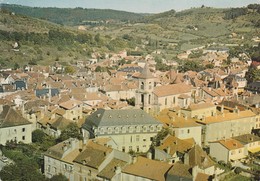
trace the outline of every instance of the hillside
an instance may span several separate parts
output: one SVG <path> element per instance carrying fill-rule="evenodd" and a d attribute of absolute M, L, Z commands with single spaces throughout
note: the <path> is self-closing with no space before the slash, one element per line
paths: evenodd
<path fill-rule="evenodd" d="M 141 18 L 145 15 L 140 14 L 114 10 L 106 9 L 100 10 L 102 9 L 98 9 L 68 8 L 43 8 L 31 7 L 16 5 L 2 4 L 1 7 L 2 9 L 7 10 L 14 13 L 28 16 L 46 20 L 59 24 L 73 26 L 78 25 L 82 25 L 103 24 L 109 22 L 124 22 L 133 21 Z"/>
<path fill-rule="evenodd" d="M 2 9 L 0 12 L 0 42 L 1 40 L 0 49 L 1 54 L 0 57 L 0 68 L 12 67 L 16 64 L 23 66 L 27 64 L 42 64 L 47 65 L 52 64 L 56 61 L 65 65 L 69 63 L 73 63 L 79 60 L 85 61 L 91 58 L 91 54 L 94 52 L 100 53 L 102 57 L 106 53 L 122 50 L 122 48 L 128 49 L 135 46 L 133 43 L 129 44 L 129 42 L 121 38 L 113 38 L 109 36 L 104 36 L 98 33 L 92 32 L 82 31 L 69 27 L 58 25 L 47 21 L 24 16 L 15 14 Z M 12 48 L 16 41 L 19 46 L 17 49 Z"/>
<path fill-rule="evenodd" d="M 227 9 L 220 9 L 204 7 L 200 8 L 195 8 L 179 12 L 172 10 L 166 12 L 138 17 L 134 20 L 122 23 L 121 19 L 119 23 L 107 23 L 95 24 L 95 26 L 81 25 L 81 31 L 75 28 L 74 23 L 71 19 L 67 19 L 67 13 L 63 16 L 57 17 L 62 19 L 73 26 L 67 26 L 51 23 L 46 20 L 29 17 L 10 12 L 2 8 L 0 19 L 0 38 L 2 42 L 0 46 L 0 51 L 4 52 L 0 57 L 0 61 L 4 67 L 9 64 L 14 65 L 15 61 L 23 65 L 27 63 L 48 64 L 58 61 L 65 64 L 79 60 L 88 60 L 93 52 L 97 52 L 101 54 L 116 52 L 124 49 L 129 50 L 134 50 L 140 52 L 144 55 L 150 54 L 156 50 L 160 54 L 152 53 L 157 58 L 165 58 L 171 60 L 176 60 L 177 54 L 192 48 L 213 44 L 219 44 L 222 46 L 230 45 L 234 46 L 243 45 L 248 48 L 257 43 L 251 39 L 260 35 L 260 15 L 257 4 L 255 10 L 254 7 Z M 14 52 L 10 50 L 12 45 L 16 40 L 20 45 L 20 52 Z M 27 7 L 17 6 L 11 5 L 19 10 Z M 83 10 L 82 8 L 70 9 L 75 12 Z M 41 12 L 46 8 L 34 8 Z M 76 12 L 75 17 L 79 16 Z M 94 18 L 94 15 L 89 16 Z M 124 17 L 117 17 L 119 19 Z"/>
<path fill-rule="evenodd" d="M 260 32 L 259 25 L 260 13 L 254 10 L 246 8 L 226 9 L 221 9 L 204 7 L 202 8 L 195 8 L 183 11 L 177 13 L 173 10 L 166 12 L 145 17 L 139 21 L 139 23 L 132 24 L 120 28 L 116 27 L 107 29 L 104 33 L 122 35 L 127 34 L 130 36 L 136 36 L 145 39 L 148 43 L 149 48 L 159 49 L 159 48 L 165 51 L 177 53 L 188 49 L 205 45 L 210 43 L 233 44 L 246 44 L 251 45 L 254 43 L 250 40 L 257 35 L 258 37 Z"/>

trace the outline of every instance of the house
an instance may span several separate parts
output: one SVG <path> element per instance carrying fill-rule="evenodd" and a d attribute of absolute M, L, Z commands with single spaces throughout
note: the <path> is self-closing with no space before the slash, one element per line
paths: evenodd
<path fill-rule="evenodd" d="M 234 112 L 229 112 L 227 113 L 223 111 L 223 107 L 222 105 L 221 114 L 209 117 L 205 117 L 201 120 L 196 121 L 202 125 L 202 144 L 206 145 L 210 142 L 225 139 L 231 138 L 232 137 L 251 133 L 252 130 L 255 125 L 256 119 L 256 115 L 250 110 L 241 111 L 237 109 L 234 110 Z"/>
<path fill-rule="evenodd" d="M 82 127 L 83 136 L 85 139 L 94 138 L 112 138 L 117 145 L 116 149 L 120 150 L 124 152 L 128 152 L 132 150 L 138 152 L 144 152 L 148 151 L 152 142 L 153 138 L 162 128 L 162 123 L 161 123 L 142 110 L 140 109 L 130 109 L 110 110 L 100 109 L 88 116 Z"/>
<path fill-rule="evenodd" d="M 238 141 L 243 145 L 244 145 L 244 146 L 246 150 L 246 155 L 247 153 L 248 152 L 255 153 L 260 151 L 260 137 L 252 134 L 244 134 L 246 135 L 242 135 L 234 137 L 232 138 Z"/>
<path fill-rule="evenodd" d="M 246 88 L 246 90 L 250 91 L 254 93 L 259 94 L 260 92 L 260 81 L 256 81 L 256 82 L 249 83 Z"/>
<path fill-rule="evenodd" d="M 82 142 L 74 138 L 69 138 L 71 139 L 66 140 L 51 147 L 44 153 L 44 174 L 47 178 L 51 178 L 55 175 L 61 174 L 71 181 L 76 181 L 74 178 L 74 166 L 73 161 L 79 153 L 80 155 L 80 151 L 82 148 Z"/>
<path fill-rule="evenodd" d="M 166 181 L 172 181 L 176 180 L 187 181 L 192 181 L 193 179 L 192 173 L 192 169 L 189 165 L 183 164 L 179 162 L 175 163 L 174 163 L 172 167 L 170 169 L 166 175 Z"/>
<path fill-rule="evenodd" d="M 230 89 L 233 88 L 237 87 L 238 91 L 237 89 L 237 93 L 239 93 L 243 92 L 245 88 L 247 85 L 247 80 L 244 78 L 237 75 L 230 75 L 225 78 L 224 79 L 224 83 L 226 86 L 226 87 Z"/>
<path fill-rule="evenodd" d="M 5 105 L 4 107 L 3 105 L 3 110 L 0 115 L 0 144 L 5 145 L 7 141 L 21 142 L 26 143 L 31 143 L 32 139 L 31 135 L 32 133 L 32 123 L 27 120 L 24 118 L 15 110 L 11 107 L 7 105 Z"/>
<path fill-rule="evenodd" d="M 138 156 L 140 157 L 134 157 L 133 160 L 132 164 L 127 165 L 123 170 L 122 168 L 122 180 L 127 180 L 144 181 L 164 181 L 166 180 L 165 176 L 172 166 L 172 165 L 167 163 L 149 159 L 144 157 Z"/>
<path fill-rule="evenodd" d="M 189 139 L 183 140 L 171 135 L 167 135 L 161 142 L 160 145 L 154 148 L 154 159 L 163 161 L 175 163 L 179 161 L 183 161 L 184 153 L 193 147 L 195 143 L 193 139 Z"/>
<path fill-rule="evenodd" d="M 74 99 L 70 99 L 70 100 L 63 102 L 62 101 L 59 105 L 60 108 L 64 110 L 64 114 L 62 116 L 67 119 L 74 121 L 81 119 L 82 119 L 82 108 L 83 104 L 82 101 L 79 101 Z"/>
<path fill-rule="evenodd" d="M 193 118 L 202 119 L 203 117 L 207 117 L 216 115 L 217 110 L 215 105 L 214 105 L 210 103 L 202 103 L 198 104 L 192 104 L 187 107 L 188 108 L 182 108 L 180 112 L 186 116 Z"/>
<path fill-rule="evenodd" d="M 209 175 L 214 175 L 215 173 L 215 168 L 214 163 L 211 159 L 207 154 L 199 145 L 195 145 L 195 146 L 185 153 L 184 158 L 184 164 L 189 165 L 192 169 L 192 174 L 195 179 L 197 175 L 199 173 L 201 173 Z"/>
<path fill-rule="evenodd" d="M 75 181 L 82 180 L 110 180 L 114 181 L 121 180 L 121 169 L 131 162 L 131 156 L 126 153 L 121 152 L 105 146 L 95 143 L 95 141 L 90 140 L 85 147 L 77 156 L 73 161 L 74 165 L 74 177 Z"/>
<path fill-rule="evenodd" d="M 234 162 L 247 156 L 246 150 L 243 144 L 242 145 L 239 141 L 229 138 L 231 139 L 227 139 L 219 140 L 214 142 L 210 142 L 210 154 L 211 156 L 216 158 L 217 161 L 224 161 L 225 163 L 230 162 L 228 161 Z"/>
<path fill-rule="evenodd" d="M 163 124 L 164 122 L 164 126 L 168 127 L 174 136 L 180 139 L 188 139 L 193 138 L 196 144 L 201 145 L 201 139 L 202 126 L 195 121 L 198 119 L 188 118 L 188 117 L 184 115 L 184 118 L 181 114 L 181 111 L 179 110 L 177 111 L 173 109 L 170 110 L 166 109 L 162 111 L 161 111 L 159 115 L 157 117 Z"/>

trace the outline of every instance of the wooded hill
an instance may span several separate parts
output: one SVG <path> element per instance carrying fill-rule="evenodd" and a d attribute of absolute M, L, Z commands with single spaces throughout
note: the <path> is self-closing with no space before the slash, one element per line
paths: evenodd
<path fill-rule="evenodd" d="M 135 21 L 143 17 L 145 15 L 141 14 L 140 14 L 122 11 L 113 10 L 109 9 L 94 9 L 72 8 L 47 8 L 31 7 L 16 5 L 3 4 L 2 3 L 1 8 L 15 13 L 46 20 L 59 24 L 65 25 L 76 26 L 74 25 L 96 24 L 100 24 L 105 23 L 111 21 L 125 22 L 130 21 Z"/>

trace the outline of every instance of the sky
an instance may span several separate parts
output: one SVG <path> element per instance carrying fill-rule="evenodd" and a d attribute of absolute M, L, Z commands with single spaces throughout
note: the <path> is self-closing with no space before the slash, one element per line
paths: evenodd
<path fill-rule="evenodd" d="M 35 7 L 50 7 L 71 8 L 80 7 L 85 8 L 108 9 L 120 10 L 139 13 L 157 13 L 167 11 L 173 9 L 177 11 L 183 10 L 185 9 L 189 9 L 193 7 L 200 7 L 203 5 L 209 7 L 225 8 L 234 7 L 241 7 L 246 6 L 249 4 L 255 4 L 255 3 L 259 4 L 260 0 L 0 0 L 0 3 L 16 4 Z"/>

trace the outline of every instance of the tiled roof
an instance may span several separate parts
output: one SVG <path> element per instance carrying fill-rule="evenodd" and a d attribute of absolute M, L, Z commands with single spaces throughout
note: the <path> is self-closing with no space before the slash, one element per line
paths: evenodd
<path fill-rule="evenodd" d="M 70 99 L 72 100 L 69 100 L 65 102 L 60 103 L 59 106 L 66 109 L 66 110 L 70 110 L 76 107 L 77 106 L 82 104 L 82 102 L 81 101 Z"/>
<path fill-rule="evenodd" d="M 162 97 L 167 96 L 180 94 L 187 93 L 191 92 L 191 88 L 193 88 L 191 86 L 184 83 L 179 83 L 181 84 L 176 84 L 160 86 L 154 88 L 154 94 L 159 97 Z"/>
<path fill-rule="evenodd" d="M 205 151 L 203 151 L 201 147 L 198 145 L 196 145 L 187 153 L 189 158 L 188 160 L 191 167 L 198 166 L 203 169 L 208 168 L 214 165 L 214 163 L 210 158 Z"/>
<path fill-rule="evenodd" d="M 234 139 L 245 145 L 246 144 L 252 143 L 255 142 L 260 141 L 260 137 L 252 134 L 244 134 L 246 135 L 242 135 L 234 137 L 232 138 Z"/>
<path fill-rule="evenodd" d="M 190 166 L 185 164 L 179 163 L 177 162 L 176 164 L 175 162 L 167 174 L 167 179 L 165 180 L 170 181 L 171 181 L 171 176 L 171 175 L 174 176 L 182 177 L 192 179 L 192 170 Z M 173 180 L 175 177 L 172 178 Z"/>
<path fill-rule="evenodd" d="M 146 178 L 152 180 L 161 181 L 165 181 L 165 177 L 164 176 L 172 166 L 173 165 L 171 165 L 167 163 L 153 160 L 142 157 L 139 156 L 136 162 L 132 164 L 126 166 L 122 171 L 124 173 L 141 177 Z"/>
<path fill-rule="evenodd" d="M 204 173 L 198 173 L 195 179 L 195 181 L 207 181 L 211 180 L 210 177 L 211 176 Z"/>
<path fill-rule="evenodd" d="M 106 158 L 112 151 L 112 148 L 109 148 L 95 143 L 91 141 L 89 141 L 85 149 L 75 158 L 74 162 L 97 169 L 103 162 Z"/>
<path fill-rule="evenodd" d="M 173 155 L 177 152 L 177 151 L 183 153 L 188 150 L 192 148 L 194 144 L 193 142 L 193 144 L 184 140 L 182 140 L 176 137 L 169 135 L 163 140 L 162 141 L 161 145 L 157 147 L 157 148 L 161 150 L 165 150 L 169 149 L 170 153 L 168 154 Z"/>
<path fill-rule="evenodd" d="M 242 148 L 244 147 L 240 142 L 234 139 L 229 139 L 225 140 L 220 140 L 215 142 L 218 142 L 229 150 L 232 150 Z"/>
<path fill-rule="evenodd" d="M 3 110 L 1 114 L 0 115 L 0 128 L 16 126 L 22 125 L 33 124 L 21 116 L 19 113 L 9 106 L 8 105 L 4 105 L 6 106 L 3 106 Z"/>
<path fill-rule="evenodd" d="M 63 117 L 60 117 L 54 121 L 51 125 L 51 127 L 57 130 L 64 130 L 71 122 L 72 124 L 72 121 L 67 119 Z"/>
<path fill-rule="evenodd" d="M 255 112 L 254 114 L 251 110 L 247 110 L 245 111 L 241 111 L 238 113 L 223 113 L 223 115 L 219 115 L 208 117 L 207 117 L 203 120 L 199 120 L 196 122 L 203 124 L 208 124 L 220 122 L 227 121 L 236 120 L 245 118 L 249 117 L 253 117 L 255 116 Z"/>
<path fill-rule="evenodd" d="M 216 107 L 216 106 L 210 103 L 203 103 L 199 104 L 191 104 L 188 108 L 188 110 L 194 110 L 205 109 L 209 108 Z"/>
<path fill-rule="evenodd" d="M 100 173 L 96 176 L 110 180 L 116 175 L 116 171 L 117 167 L 120 167 L 120 169 L 126 165 L 127 163 L 127 162 L 114 158 L 113 158 L 111 162 L 108 163 L 104 169 L 100 171 Z"/>
<path fill-rule="evenodd" d="M 72 147 L 72 142 L 78 142 L 79 145 L 83 144 L 79 142 L 78 141 L 78 140 L 74 138 L 69 138 L 69 139 L 59 143 L 49 148 L 44 154 L 53 158 L 60 159 L 62 159 L 66 157 L 66 160 L 71 163 L 73 158 L 69 157 L 74 155 L 76 155 L 75 152 L 74 153 L 69 155 L 66 153 L 70 153 L 74 151 L 76 151 L 75 150 L 79 150 L 79 146 L 75 146 L 75 148 Z M 78 153 L 77 151 L 76 152 L 77 153 Z M 68 151 L 69 149 L 69 152 Z"/>

